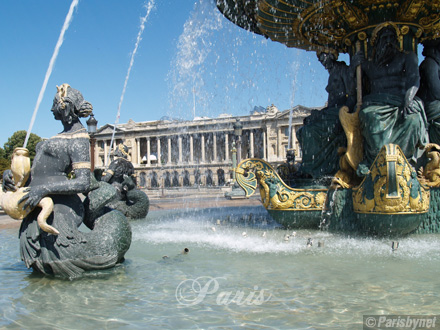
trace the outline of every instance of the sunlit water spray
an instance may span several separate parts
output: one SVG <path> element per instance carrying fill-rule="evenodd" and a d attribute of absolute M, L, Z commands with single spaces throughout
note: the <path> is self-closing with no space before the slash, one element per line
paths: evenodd
<path fill-rule="evenodd" d="M 289 126 L 288 145 L 288 150 L 293 148 L 292 143 L 292 126 L 293 108 L 295 105 L 295 96 L 297 88 L 297 78 L 299 69 L 300 57 L 300 53 L 298 49 L 296 52 L 296 60 L 293 64 L 292 66 L 293 70 L 292 69 L 293 74 L 292 83 L 292 88 L 291 103 L 289 115 Z"/>
<path fill-rule="evenodd" d="M 73 0 L 70 7 L 64 23 L 59 37 L 56 45 L 46 73 L 45 78 L 38 97 L 37 101 L 26 136 L 23 147 L 26 148 L 30 135 L 38 110 L 46 89 L 48 81 L 51 75 L 57 57 L 64 40 L 64 36 L 71 22 L 73 16 L 73 12 L 77 5 L 79 0 Z"/>
<path fill-rule="evenodd" d="M 177 47 L 168 76 L 170 110 L 169 117 L 188 119 L 194 117 L 216 117 L 222 114 L 241 115 L 247 115 L 256 108 L 263 109 L 272 104 L 276 105 L 281 110 L 285 110 L 290 106 L 291 86 L 297 59 L 293 50 L 281 45 L 273 43 L 263 37 L 238 28 L 223 17 L 215 7 L 215 2 L 208 0 L 198 0 L 183 28 L 183 32 L 178 39 Z M 307 63 L 297 67 L 298 75 L 302 76 L 306 74 L 313 79 L 309 66 Z M 306 61 L 313 54 L 308 54 L 303 57 Z M 306 92 L 301 91 L 301 96 Z M 308 86 L 302 86 L 302 90 Z"/>
<path fill-rule="evenodd" d="M 120 115 L 121 108 L 126 90 L 132 67 L 134 63 L 134 58 L 137 52 L 140 43 L 142 39 L 142 35 L 145 28 L 145 25 L 150 14 L 155 4 L 155 0 L 150 0 L 146 7 L 147 11 L 145 15 L 141 18 L 141 22 L 134 49 L 132 53 L 127 73 L 125 79 L 124 84 L 119 103 L 114 127 L 111 140 L 110 146 L 110 150 L 112 150 L 116 128 L 117 124 L 119 123 Z M 108 154 L 107 164 L 109 164 L 110 156 L 111 153 Z"/>
<path fill-rule="evenodd" d="M 391 239 L 387 238 L 353 237 L 325 231 L 307 230 L 288 230 L 284 229 L 272 219 L 263 208 L 245 207 L 234 208 L 157 212 L 150 213 L 148 222 L 132 222 L 134 241 L 157 247 L 162 246 L 166 247 L 175 246 L 172 251 L 178 252 L 184 248 L 189 248 L 193 253 L 197 250 L 213 250 L 225 253 L 263 254 L 301 256 L 308 256 L 312 255 L 327 256 L 366 257 L 368 261 L 375 258 L 424 259 L 431 259 L 439 261 L 440 244 L 435 235 L 429 236 L 419 236 L 415 235 L 400 238 L 400 248 L 393 252 Z M 309 238 L 314 242 L 311 246 L 306 245 Z M 291 239 L 285 240 L 287 234 Z"/>
<path fill-rule="evenodd" d="M 204 81 L 202 68 L 203 68 L 209 55 L 215 50 L 211 41 L 212 35 L 217 31 L 221 30 L 223 26 L 221 17 L 214 9 L 213 4 L 207 1 L 200 0 L 195 6 L 189 18 L 184 24 L 183 31 L 178 40 L 177 51 L 176 57 L 172 66 L 173 68 L 169 74 L 169 78 L 173 86 L 171 92 L 172 97 L 171 104 L 172 107 L 183 100 L 188 99 L 192 94 L 193 112 L 193 119 L 197 114 L 197 107 L 204 107 L 204 99 L 208 98 L 203 89 Z"/>

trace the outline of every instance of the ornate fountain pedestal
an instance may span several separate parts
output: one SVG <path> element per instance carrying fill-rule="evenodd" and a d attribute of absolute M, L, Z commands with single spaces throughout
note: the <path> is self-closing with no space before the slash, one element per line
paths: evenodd
<path fill-rule="evenodd" d="M 383 147 L 360 184 L 352 188 L 339 188 L 329 185 L 325 186 L 318 182 L 311 179 L 299 179 L 294 182 L 294 187 L 288 186 L 279 176 L 270 164 L 260 159 L 246 159 L 239 164 L 236 171 L 237 181 L 244 190 L 247 196 L 253 194 L 259 185 L 262 203 L 272 217 L 286 228 L 293 229 L 305 228 L 310 229 L 319 229 L 324 227 L 332 231 L 351 232 L 363 235 L 393 236 L 414 233 L 440 233 L 440 221 L 436 216 L 439 212 L 440 205 L 438 188 L 431 187 L 438 184 L 430 181 L 421 174 L 417 175 L 399 147 L 391 144 Z"/>
<path fill-rule="evenodd" d="M 354 0 L 306 2 L 299 0 L 216 0 L 217 7 L 225 17 L 240 27 L 290 47 L 316 52 L 319 60 L 329 73 L 327 107 L 306 118 L 298 139 L 304 155 L 297 179 L 286 184 L 266 161 L 254 159 L 244 160 L 237 167 L 237 181 L 249 196 L 259 183 L 263 204 L 275 220 L 290 228 L 327 228 L 346 232 L 351 231 L 375 235 L 403 235 L 413 232 L 440 233 L 437 216 L 439 205 L 438 192 L 440 173 L 439 154 L 426 147 L 429 140 L 439 143 L 440 93 L 440 76 L 437 63 L 440 59 L 440 8 L 436 2 L 404 0 L 398 3 L 379 0 L 363 1 Z M 432 57 L 419 71 L 417 49 L 419 42 L 425 45 L 424 55 Z M 350 65 L 337 60 L 339 53 L 347 53 L 350 58 Z M 320 183 L 326 176 L 334 177 L 330 184 Z M 419 155 L 420 148 L 425 148 L 425 159 Z"/>

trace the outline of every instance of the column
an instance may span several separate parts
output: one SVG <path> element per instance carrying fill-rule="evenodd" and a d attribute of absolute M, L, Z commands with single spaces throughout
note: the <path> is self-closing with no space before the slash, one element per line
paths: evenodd
<path fill-rule="evenodd" d="M 183 159 L 182 144 L 182 137 L 180 136 L 178 136 L 178 143 L 179 159 L 179 163 L 182 163 Z"/>
<path fill-rule="evenodd" d="M 250 131 L 250 157 L 253 158 L 254 158 L 254 133 L 251 129 Z"/>
<path fill-rule="evenodd" d="M 268 161 L 267 156 L 267 146 L 266 137 L 266 133 L 263 129 L 262 133 L 263 147 L 263 159 L 267 161 Z"/>
<path fill-rule="evenodd" d="M 108 154 L 108 148 L 107 141 L 105 140 L 103 141 L 104 147 L 104 165 L 105 167 L 109 164 L 107 164 Z"/>
<path fill-rule="evenodd" d="M 161 150 L 160 141 L 160 137 L 155 138 L 157 139 L 157 164 L 160 165 L 161 163 Z"/>
<path fill-rule="evenodd" d="M 295 150 L 295 152 L 297 152 L 297 148 L 296 146 L 297 142 L 296 133 L 296 126 L 293 126 L 292 124 L 291 138 L 292 136 L 291 141 L 291 148 Z"/>
<path fill-rule="evenodd" d="M 136 141 L 137 157 L 137 163 L 138 165 L 141 164 L 143 155 L 142 157 L 140 150 L 141 138 L 137 138 Z"/>
<path fill-rule="evenodd" d="M 202 163 L 205 163 L 205 135 L 203 134 L 201 134 L 201 149 Z"/>
<path fill-rule="evenodd" d="M 271 131 L 270 127 L 266 126 L 265 137 L 266 145 L 267 159 L 269 162 L 272 161 L 274 156 L 272 154 L 272 146 L 270 143 L 270 139 Z"/>
<path fill-rule="evenodd" d="M 193 137 L 194 136 L 190 135 L 190 163 L 192 164 L 194 160 L 193 149 Z"/>
<path fill-rule="evenodd" d="M 228 133 L 225 133 L 225 161 L 229 162 L 229 146 L 228 137 Z"/>
<path fill-rule="evenodd" d="M 281 128 L 279 127 L 277 127 L 277 137 L 276 142 L 277 140 L 276 149 L 276 159 L 278 160 L 281 156 Z"/>
<path fill-rule="evenodd" d="M 217 136 L 215 132 L 213 134 L 213 162 L 217 162 L 217 147 L 216 136 Z"/>
<path fill-rule="evenodd" d="M 171 148 L 171 137 L 168 137 L 168 164 L 171 164 L 171 153 L 172 155 Z"/>
<path fill-rule="evenodd" d="M 150 166 L 151 165 L 150 154 L 151 154 L 150 137 L 147 137 L 147 166 Z"/>

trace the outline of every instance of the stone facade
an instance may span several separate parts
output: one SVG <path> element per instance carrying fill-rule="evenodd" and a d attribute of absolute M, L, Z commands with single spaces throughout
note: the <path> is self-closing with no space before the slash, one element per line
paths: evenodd
<path fill-rule="evenodd" d="M 124 143 L 129 149 L 129 159 L 135 167 L 135 173 L 139 186 L 147 188 L 192 186 L 196 185 L 209 186 L 221 186 L 229 184 L 232 178 L 232 142 L 236 139 L 233 126 L 238 118 L 243 126 L 241 141 L 241 154 L 238 159 L 253 158 L 261 158 L 275 165 L 281 163 L 285 160 L 288 143 L 288 133 L 290 110 L 280 111 L 273 105 L 268 107 L 263 111 L 255 111 L 247 116 L 233 117 L 229 115 L 222 115 L 216 119 L 206 118 L 197 118 L 191 121 L 182 121 L 162 120 L 146 122 L 135 122 L 131 120 L 124 124 L 117 125 L 114 138 L 113 149 L 120 143 Z M 100 128 L 96 134 L 95 163 L 97 168 L 105 168 L 109 163 L 110 146 L 114 125 L 107 124 Z M 297 156 L 297 160 L 301 160 L 301 151 L 295 133 L 302 125 L 304 117 L 310 114 L 311 109 L 301 106 L 297 106 L 292 109 L 292 145 Z"/>

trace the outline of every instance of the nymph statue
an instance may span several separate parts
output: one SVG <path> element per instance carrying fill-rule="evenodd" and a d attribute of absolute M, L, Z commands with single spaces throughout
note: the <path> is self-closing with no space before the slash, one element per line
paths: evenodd
<path fill-rule="evenodd" d="M 123 261 L 125 254 L 131 243 L 131 228 L 126 218 L 121 212 L 105 207 L 109 200 L 113 199 L 117 193 L 110 184 L 91 185 L 91 172 L 89 135 L 81 123 L 80 118 L 89 116 L 92 112 L 92 105 L 84 99 L 81 93 L 66 84 L 58 86 L 51 110 L 55 119 L 61 122 L 63 129 L 59 134 L 38 144 L 25 194 L 20 201 L 25 209 L 32 210 L 22 221 L 19 233 L 21 257 L 27 267 L 41 273 L 66 278 L 74 278 L 80 276 L 84 271 L 110 268 Z M 56 228 L 59 234 L 55 235 L 42 230 L 38 224 L 37 219 L 41 210 L 39 204 L 47 196 L 53 201 L 53 210 L 46 220 L 48 224 Z M 14 190 L 14 179 L 11 171 L 5 171 L 3 178 L 3 191 Z M 86 210 L 79 194 L 88 195 Z M 78 230 L 83 222 L 89 227 L 90 231 Z"/>

